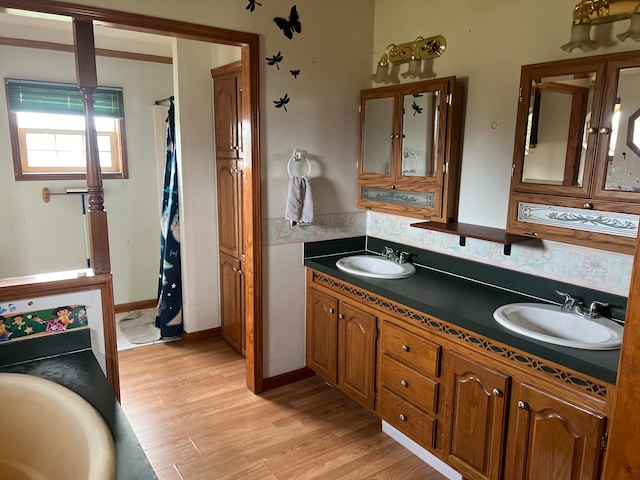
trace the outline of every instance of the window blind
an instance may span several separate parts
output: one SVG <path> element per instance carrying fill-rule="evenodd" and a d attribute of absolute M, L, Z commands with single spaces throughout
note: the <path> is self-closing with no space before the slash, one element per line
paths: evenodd
<path fill-rule="evenodd" d="M 77 85 L 71 84 L 11 79 L 5 79 L 5 85 L 9 111 L 16 112 L 27 112 L 84 115 L 83 95 Z M 122 88 L 108 87 L 98 87 L 94 94 L 94 110 L 95 116 L 124 119 L 123 93 Z"/>

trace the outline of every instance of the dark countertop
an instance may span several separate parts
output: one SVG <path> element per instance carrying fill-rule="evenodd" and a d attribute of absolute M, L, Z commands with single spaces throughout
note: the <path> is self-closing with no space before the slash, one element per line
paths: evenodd
<path fill-rule="evenodd" d="M 82 350 L 64 354 L 0 367 L 0 373 L 21 373 L 28 374 L 51 380 L 74 391 L 83 397 L 99 411 L 111 429 L 114 438 L 117 458 L 117 480 L 156 480 L 157 478 L 142 448 L 110 386 L 91 350 Z"/>
<path fill-rule="evenodd" d="M 528 296 L 458 276 L 417 266 L 417 274 L 405 279 L 386 280 L 355 276 L 339 270 L 334 263 L 340 258 L 359 253 L 366 253 L 350 251 L 346 253 L 307 258 L 303 261 L 306 266 L 382 296 L 426 314 L 481 335 L 612 384 L 616 381 L 620 350 L 598 351 L 584 350 L 558 346 L 534 340 L 511 331 L 497 323 L 493 318 L 493 312 L 500 306 L 511 303 L 541 302 Z"/>

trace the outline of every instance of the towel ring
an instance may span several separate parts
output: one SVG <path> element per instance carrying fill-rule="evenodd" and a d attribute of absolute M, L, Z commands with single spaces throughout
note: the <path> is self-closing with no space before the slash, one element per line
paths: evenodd
<path fill-rule="evenodd" d="M 289 160 L 287 166 L 287 171 L 290 178 L 293 178 L 294 175 L 292 174 L 291 169 L 292 162 L 299 162 L 303 157 L 307 164 L 307 176 L 309 176 L 311 172 L 311 164 L 304 154 L 300 150 L 295 150 L 292 156 Z"/>

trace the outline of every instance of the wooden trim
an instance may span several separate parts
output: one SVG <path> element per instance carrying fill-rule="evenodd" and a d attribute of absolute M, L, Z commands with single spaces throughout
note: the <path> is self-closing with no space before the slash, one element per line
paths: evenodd
<path fill-rule="evenodd" d="M 270 390 L 306 379 L 317 375 L 314 371 L 307 367 L 305 367 L 300 369 L 285 373 L 272 377 L 265 378 L 263 381 L 263 391 Z"/>
<path fill-rule="evenodd" d="M 247 363 L 247 386 L 254 394 L 263 391 L 263 337 L 262 304 L 262 243 L 261 188 L 260 164 L 259 99 L 260 86 L 259 79 L 259 37 L 255 36 L 241 48 L 242 74 L 242 115 L 244 155 L 242 180 L 243 184 L 242 212 L 243 216 L 243 241 L 245 256 L 245 339 L 245 351 Z"/>
<path fill-rule="evenodd" d="M 135 310 L 141 310 L 145 309 L 154 308 L 157 306 L 157 299 L 149 299 L 140 301 L 125 303 L 116 305 L 114 310 L 116 314 L 123 313 Z"/>
<path fill-rule="evenodd" d="M 232 73 L 240 72 L 242 67 L 242 61 L 238 61 L 215 68 L 211 69 L 211 74 L 212 78 Z"/>
<path fill-rule="evenodd" d="M 105 339 L 106 373 L 107 379 L 116 397 L 120 399 L 118 362 L 113 293 L 112 274 L 97 275 L 91 269 L 87 269 L 4 279 L 0 279 L 0 302 L 24 299 L 34 297 L 42 297 L 97 289 L 100 290 L 103 322 L 103 332 Z"/>
<path fill-rule="evenodd" d="M 95 21 L 114 27 L 160 35 L 242 47 L 243 101 L 243 142 L 245 146 L 244 171 L 244 205 L 246 268 L 246 293 L 247 387 L 254 393 L 262 392 L 263 358 L 262 305 L 262 245 L 261 220 L 259 102 L 260 89 L 259 78 L 260 56 L 259 50 L 260 36 L 256 34 L 231 30 L 95 7 L 74 4 L 52 0 L 0 0 L 0 7 L 42 12 Z M 93 231 L 95 235 L 107 234 L 106 228 L 103 232 Z"/>
<path fill-rule="evenodd" d="M 0 45 L 28 48 L 40 49 L 52 51 L 69 52 L 74 53 L 74 46 L 60 43 L 31 40 L 8 37 L 0 37 Z M 166 57 L 162 56 L 105 49 L 96 48 L 96 56 L 118 58 L 138 61 L 153 62 L 155 63 L 170 64 L 174 63 L 172 57 Z"/>
<path fill-rule="evenodd" d="M 181 338 L 187 343 L 191 343 L 204 340 L 208 340 L 220 337 L 221 335 L 221 327 L 217 327 L 209 329 L 192 333 L 183 331 Z"/>
<path fill-rule="evenodd" d="M 640 474 L 640 457 L 637 451 L 637 445 L 640 445 L 640 430 L 638 426 L 640 419 L 640 391 L 638 387 L 640 380 L 640 241 L 636 246 L 626 313 L 624 332 L 613 406 L 613 413 L 610 419 L 609 440 L 605 456 L 602 478 L 608 480 L 637 479 Z"/>

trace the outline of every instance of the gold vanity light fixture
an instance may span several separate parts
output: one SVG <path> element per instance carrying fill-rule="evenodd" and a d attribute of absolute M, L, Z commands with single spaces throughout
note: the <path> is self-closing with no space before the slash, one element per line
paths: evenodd
<path fill-rule="evenodd" d="M 574 7 L 570 41 L 560 47 L 565 51 L 570 52 L 577 47 L 585 52 L 597 49 L 600 45 L 590 38 L 591 25 L 606 23 L 630 19 L 630 25 L 627 31 L 617 36 L 620 41 L 624 41 L 629 38 L 640 43 L 640 1 L 636 0 L 582 0 Z"/>
<path fill-rule="evenodd" d="M 425 78 L 425 73 L 422 69 L 422 61 L 440 57 L 446 48 L 446 40 L 444 36 L 440 35 L 430 37 L 425 38 L 419 35 L 414 41 L 401 44 L 389 44 L 378 62 L 376 71 L 371 77 L 372 81 L 376 83 L 389 83 L 394 80 L 389 76 L 389 66 L 409 63 L 408 71 L 402 74 L 403 78 Z"/>

